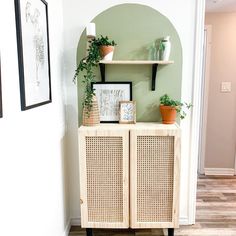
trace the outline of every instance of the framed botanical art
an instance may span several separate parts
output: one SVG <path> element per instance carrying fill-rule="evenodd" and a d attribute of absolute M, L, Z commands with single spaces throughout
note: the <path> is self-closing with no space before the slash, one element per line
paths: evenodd
<path fill-rule="evenodd" d="M 95 83 L 92 83 L 92 88 L 94 89 L 97 99 L 99 107 L 100 117 L 100 121 L 103 123 L 118 123 L 119 121 L 119 102 L 121 101 L 125 101 L 132 100 L 132 82 L 99 82 Z"/>
<path fill-rule="evenodd" d="M 2 101 L 2 93 L 1 78 L 1 58 L 0 60 L 0 118 L 4 117 L 3 116 Z"/>
<path fill-rule="evenodd" d="M 20 85 L 21 103 L 21 109 L 25 110 L 49 103 L 51 102 L 51 90 L 50 67 L 49 42 L 48 19 L 48 12 L 47 3 L 43 0 L 15 0 L 16 34 L 17 32 L 18 61 Z"/>
<path fill-rule="evenodd" d="M 136 123 L 136 102 L 134 101 L 121 101 L 119 102 L 120 112 L 120 116 L 119 123 L 124 124 L 132 124 Z"/>

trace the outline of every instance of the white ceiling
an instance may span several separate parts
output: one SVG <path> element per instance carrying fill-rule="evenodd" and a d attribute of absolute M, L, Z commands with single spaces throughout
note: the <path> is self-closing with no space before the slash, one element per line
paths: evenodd
<path fill-rule="evenodd" d="M 206 0 L 206 12 L 236 12 L 236 0 Z"/>

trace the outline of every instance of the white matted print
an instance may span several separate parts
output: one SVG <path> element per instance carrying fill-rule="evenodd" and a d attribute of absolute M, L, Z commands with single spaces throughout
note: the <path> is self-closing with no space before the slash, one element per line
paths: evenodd
<path fill-rule="evenodd" d="M 47 3 L 43 0 L 15 0 L 16 29 L 17 34 L 18 57 L 20 82 L 21 100 L 21 109 L 25 110 L 51 102 L 51 93 L 50 70 L 49 48 L 48 19 Z"/>
<path fill-rule="evenodd" d="M 95 91 L 99 107 L 100 117 L 100 121 L 103 122 L 119 122 L 119 103 L 120 101 L 124 101 L 131 100 L 132 98 L 132 82 L 98 82 L 96 83 L 92 83 L 92 87 Z"/>
<path fill-rule="evenodd" d="M 132 124 L 136 123 L 136 102 L 134 101 L 121 101 L 120 103 L 119 101 L 120 111 L 120 116 L 119 123 L 128 124 Z"/>

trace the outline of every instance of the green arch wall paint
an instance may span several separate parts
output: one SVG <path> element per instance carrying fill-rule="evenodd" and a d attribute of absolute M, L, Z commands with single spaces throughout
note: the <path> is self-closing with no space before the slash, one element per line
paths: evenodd
<path fill-rule="evenodd" d="M 159 66 L 157 74 L 156 91 L 151 91 L 151 65 L 108 65 L 106 68 L 106 81 L 132 81 L 133 100 L 135 100 L 137 105 L 137 121 L 161 121 L 159 110 L 159 97 L 166 93 L 176 99 L 181 99 L 182 65 L 182 50 L 179 37 L 175 29 L 168 19 L 157 11 L 147 6 L 136 4 L 121 4 L 108 9 L 97 16 L 92 20 L 96 25 L 96 36 L 103 35 L 115 40 L 118 45 L 116 46 L 113 59 L 116 60 L 148 60 L 148 48 L 154 41 L 163 37 L 169 35 L 172 45 L 170 60 L 174 60 L 174 64 L 165 66 Z M 86 46 L 86 35 L 84 30 L 78 43 L 77 56 L 77 63 L 85 56 Z M 81 125 L 82 109 L 83 85 L 81 82 L 81 74 L 78 79 L 78 86 L 79 122 Z M 95 68 L 97 81 L 101 80 L 99 68 Z"/>

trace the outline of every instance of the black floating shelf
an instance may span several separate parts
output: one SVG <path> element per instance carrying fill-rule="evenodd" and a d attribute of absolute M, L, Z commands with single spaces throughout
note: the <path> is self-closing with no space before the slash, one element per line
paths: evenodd
<path fill-rule="evenodd" d="M 101 79 L 103 83 L 104 82 L 106 81 L 105 76 L 106 73 L 105 70 L 106 65 L 144 65 L 152 65 L 152 91 L 155 91 L 156 87 L 156 83 L 157 71 L 158 65 L 167 65 L 172 64 L 175 62 L 173 61 L 154 61 L 128 60 L 113 60 L 111 61 L 101 60 L 99 63 L 101 75 Z"/>

